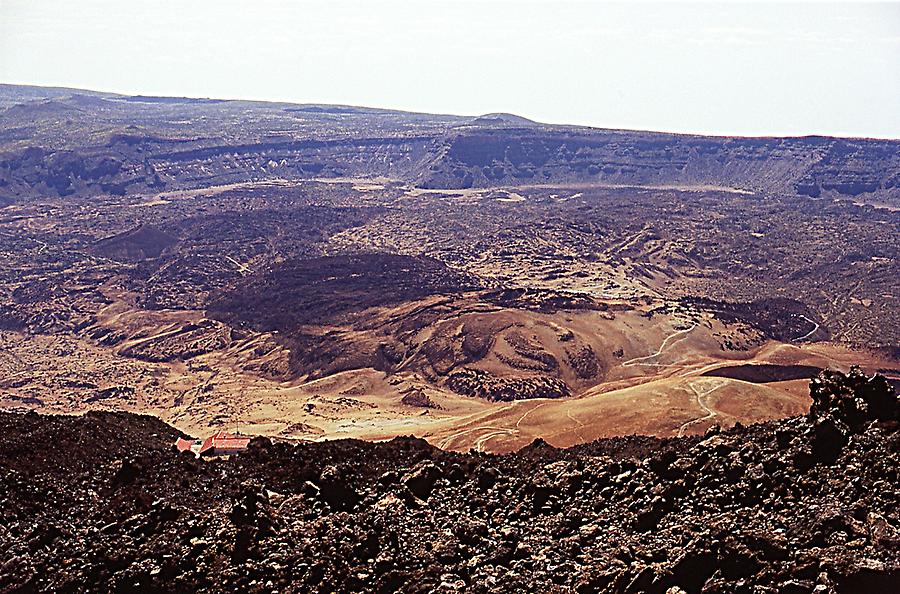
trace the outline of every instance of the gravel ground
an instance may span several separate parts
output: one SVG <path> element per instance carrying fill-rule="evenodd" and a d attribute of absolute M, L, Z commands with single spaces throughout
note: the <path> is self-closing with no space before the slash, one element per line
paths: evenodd
<path fill-rule="evenodd" d="M 882 377 L 824 372 L 810 383 L 814 402 L 810 415 L 688 438 L 662 440 L 637 436 L 603 440 L 569 449 L 555 449 L 539 440 L 513 455 L 447 453 L 411 437 L 377 444 L 350 440 L 295 445 L 256 437 L 246 452 L 228 459 L 198 460 L 171 447 L 179 432 L 154 418 L 123 413 L 89 413 L 81 417 L 0 413 L 0 592 L 551 592 L 770 593 L 895 592 L 900 588 L 900 440 L 897 397 Z"/>

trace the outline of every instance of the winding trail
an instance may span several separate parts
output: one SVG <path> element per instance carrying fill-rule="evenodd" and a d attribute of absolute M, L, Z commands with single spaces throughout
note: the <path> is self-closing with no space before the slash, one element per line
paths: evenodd
<path fill-rule="evenodd" d="M 814 329 L 803 336 L 793 339 L 792 342 L 798 342 L 806 339 L 813 334 L 819 330 L 820 324 L 816 322 L 801 314 L 800 317 L 807 321 L 815 325 Z"/>
<path fill-rule="evenodd" d="M 531 408 L 522 415 L 516 423 L 515 427 L 518 432 L 520 425 L 525 418 L 534 411 L 548 404 L 548 402 L 543 402 Z"/>
<path fill-rule="evenodd" d="M 585 440 L 583 435 L 581 429 L 585 427 L 584 423 L 572 415 L 571 406 L 566 409 L 565 413 L 568 418 L 577 424 L 577 428 L 575 428 L 575 432 L 580 442 L 584 442 Z"/>
<path fill-rule="evenodd" d="M 489 425 L 470 427 L 456 432 L 448 436 L 440 441 L 437 446 L 441 449 L 446 449 L 458 438 L 467 434 L 482 431 L 488 432 L 476 438 L 473 443 L 473 447 L 478 451 L 484 451 L 484 447 L 487 442 L 497 437 L 505 435 L 509 435 L 513 436 L 521 434 L 520 426 L 523 421 L 534 411 L 550 402 L 541 402 L 525 411 L 519 418 L 513 428 L 507 428 Z M 491 414 L 503 413 L 517 405 L 514 403 L 508 405 L 501 409 L 492 412 Z"/>
<path fill-rule="evenodd" d="M 627 367 L 635 365 L 639 365 L 660 366 L 664 364 L 656 363 L 641 363 L 644 361 L 660 356 L 666 348 L 678 343 L 688 337 L 684 336 L 678 340 L 669 344 L 669 341 L 677 336 L 685 335 L 695 329 L 699 324 L 694 324 L 693 326 L 687 329 L 674 332 L 665 339 L 656 352 L 646 356 L 634 358 L 624 362 L 620 365 L 623 367 Z"/>
<path fill-rule="evenodd" d="M 442 440 L 438 446 L 441 449 L 446 449 L 452 442 L 452 441 L 461 436 L 469 433 L 486 430 L 496 432 L 508 432 L 513 430 L 500 427 L 492 426 L 479 426 L 462 430 L 458 432 L 454 433 Z"/>
<path fill-rule="evenodd" d="M 243 277 L 252 272 L 248 265 L 242 264 L 233 258 L 227 255 L 223 257 L 229 261 L 237 267 L 238 271 Z"/>
<path fill-rule="evenodd" d="M 515 431 L 510 429 L 505 429 L 503 430 L 490 432 L 478 438 L 473 445 L 476 451 L 480 452 L 484 452 L 485 444 L 490 440 L 496 437 L 503 436 L 516 433 Z"/>
<path fill-rule="evenodd" d="M 697 376 L 701 376 L 706 372 L 721 367 L 730 365 L 731 361 L 718 361 L 711 363 L 699 368 L 690 368 L 683 371 L 679 375 L 683 377 Z M 752 364 L 756 361 L 752 359 L 747 361 Z"/>
<path fill-rule="evenodd" d="M 726 385 L 728 382 L 717 382 L 713 387 L 702 393 L 692 383 L 688 383 L 688 386 L 694 394 L 696 399 L 697 404 L 706 414 L 705 416 L 696 418 L 685 423 L 680 426 L 677 433 L 677 437 L 683 437 L 687 428 L 693 425 L 710 419 L 716 416 L 718 413 L 707 405 L 707 403 L 703 400 L 713 392 Z"/>

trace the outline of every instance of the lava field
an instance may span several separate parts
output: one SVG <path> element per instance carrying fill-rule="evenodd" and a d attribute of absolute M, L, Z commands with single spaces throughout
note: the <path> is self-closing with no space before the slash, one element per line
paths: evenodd
<path fill-rule="evenodd" d="M 71 416 L 0 413 L 0 592 L 434 592 L 887 593 L 900 585 L 900 431 L 900 404 L 884 377 L 822 372 L 809 384 L 813 403 L 809 415 L 682 438 L 619 437 L 559 450 L 539 441 L 508 455 L 445 452 L 411 437 L 377 443 L 349 440 L 299 444 L 256 437 L 245 452 L 225 459 L 199 460 L 172 447 L 180 432 L 152 417 L 107 411 Z"/>

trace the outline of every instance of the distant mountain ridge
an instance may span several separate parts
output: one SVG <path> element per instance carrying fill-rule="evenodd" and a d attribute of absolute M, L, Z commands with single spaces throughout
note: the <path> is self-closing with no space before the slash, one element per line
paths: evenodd
<path fill-rule="evenodd" d="M 0 203 L 34 197 L 153 191 L 272 178 L 389 176 L 422 188 L 453 189 L 476 187 L 591 183 L 604 184 L 728 186 L 752 192 L 773 192 L 803 196 L 865 197 L 869 200 L 900 205 L 900 140 L 851 139 L 814 136 L 781 138 L 716 137 L 540 124 L 512 114 L 488 114 L 476 117 L 425 114 L 357 107 L 138 96 L 133 97 L 79 90 L 0 85 Z"/>

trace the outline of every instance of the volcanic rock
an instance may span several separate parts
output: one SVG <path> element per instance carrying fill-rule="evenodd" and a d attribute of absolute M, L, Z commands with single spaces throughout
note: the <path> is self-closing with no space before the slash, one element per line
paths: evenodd
<path fill-rule="evenodd" d="M 808 592 L 839 594 L 894 591 L 900 577 L 900 438 L 897 399 L 886 383 L 854 373 L 823 373 L 812 386 L 815 405 L 809 415 L 690 437 L 662 440 L 635 436 L 602 440 L 563 450 L 539 442 L 507 455 L 444 452 L 410 437 L 377 444 L 347 440 L 313 443 L 255 440 L 252 448 L 226 459 L 199 460 L 175 452 L 171 445 L 182 434 L 152 418 L 119 413 L 94 413 L 80 417 L 0 413 L 0 591 L 5 592 L 477 592 L 649 592 L 658 594 Z"/>

